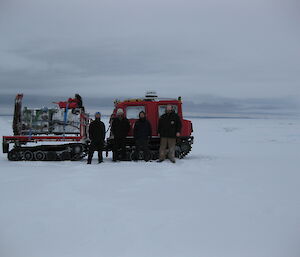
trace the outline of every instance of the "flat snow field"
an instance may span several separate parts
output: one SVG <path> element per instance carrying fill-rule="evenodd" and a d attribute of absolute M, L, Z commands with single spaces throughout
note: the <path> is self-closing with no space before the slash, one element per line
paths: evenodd
<path fill-rule="evenodd" d="M 0 153 L 0 257 L 177 257 L 300 257 L 300 121 L 284 119 L 193 119 L 195 141 L 192 152 L 188 157 L 173 164 L 168 161 L 163 163 L 151 162 L 124 162 L 112 163 L 110 158 L 98 165 L 95 159 L 91 166 L 86 166 L 86 160 L 75 162 L 9 162 L 4 154 Z M 0 117 L 0 135 L 11 135 L 11 117 Z"/>

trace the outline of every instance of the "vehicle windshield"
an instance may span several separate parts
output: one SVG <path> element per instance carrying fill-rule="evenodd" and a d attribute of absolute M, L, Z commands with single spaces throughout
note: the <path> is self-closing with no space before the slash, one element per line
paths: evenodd
<path fill-rule="evenodd" d="M 167 105 L 160 105 L 158 111 L 159 109 L 159 117 L 163 115 L 166 111 L 166 109 Z M 172 106 L 174 111 L 176 112 L 174 113 L 178 113 L 178 106 L 176 105 L 170 105 Z"/>
<path fill-rule="evenodd" d="M 146 112 L 145 111 L 145 106 L 128 106 L 126 109 L 126 115 L 127 119 L 138 119 L 139 117 L 139 113 L 142 111 Z"/>

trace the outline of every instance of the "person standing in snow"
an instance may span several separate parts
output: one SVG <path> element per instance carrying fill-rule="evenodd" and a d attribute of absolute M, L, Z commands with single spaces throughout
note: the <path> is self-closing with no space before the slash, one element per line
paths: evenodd
<path fill-rule="evenodd" d="M 150 137 L 151 139 L 152 131 L 150 122 L 146 119 L 146 115 L 144 111 L 139 112 L 139 119 L 135 122 L 134 129 L 134 133 L 135 145 L 136 147 L 134 159 L 138 161 L 138 158 L 140 151 L 143 151 L 144 160 L 148 162 L 150 158 L 149 141 Z"/>
<path fill-rule="evenodd" d="M 98 151 L 98 162 L 101 163 L 103 162 L 103 157 L 102 153 L 104 145 L 105 135 L 105 125 L 101 120 L 101 113 L 96 111 L 95 116 L 95 120 L 90 123 L 89 128 L 89 138 L 91 141 L 89 148 L 87 164 L 91 164 L 93 155 L 95 151 Z"/>
<path fill-rule="evenodd" d="M 158 134 L 160 137 L 160 141 L 159 158 L 158 162 L 160 162 L 164 161 L 166 157 L 166 152 L 168 148 L 168 158 L 169 158 L 171 162 L 175 163 L 175 152 L 176 138 L 180 136 L 181 127 L 182 127 L 181 121 L 179 116 L 176 114 L 171 105 L 167 105 L 166 109 L 166 113 L 161 116 L 159 120 L 158 129 Z"/>
<path fill-rule="evenodd" d="M 113 150 L 113 160 L 114 162 L 118 160 L 119 154 L 119 149 L 121 149 L 121 156 L 122 160 L 126 160 L 126 150 L 125 139 L 128 133 L 130 128 L 130 124 L 128 119 L 124 116 L 124 112 L 123 109 L 119 108 L 116 114 L 116 118 L 113 119 L 111 129 L 112 133 L 114 137 Z"/>

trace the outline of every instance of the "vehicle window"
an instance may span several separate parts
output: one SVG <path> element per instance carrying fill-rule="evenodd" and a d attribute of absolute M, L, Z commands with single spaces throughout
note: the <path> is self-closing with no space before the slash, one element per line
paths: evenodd
<path fill-rule="evenodd" d="M 163 115 L 166 111 L 166 109 L 167 105 L 160 105 L 159 108 L 159 117 Z M 172 105 L 173 109 L 175 112 L 176 113 L 178 113 L 178 106 L 176 105 Z"/>
<path fill-rule="evenodd" d="M 127 119 L 138 119 L 139 117 L 139 113 L 142 111 L 146 112 L 145 111 L 145 106 L 128 106 L 126 109 L 126 115 Z"/>

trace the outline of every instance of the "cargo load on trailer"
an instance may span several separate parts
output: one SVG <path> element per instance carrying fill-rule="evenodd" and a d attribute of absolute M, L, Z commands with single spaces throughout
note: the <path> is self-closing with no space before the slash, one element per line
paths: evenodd
<path fill-rule="evenodd" d="M 88 114 L 84 112 L 82 101 L 70 101 L 55 103 L 58 105 L 53 108 L 44 107 L 35 109 L 26 107 L 22 108 L 23 94 L 18 94 L 15 99 L 15 103 L 13 123 L 14 136 L 3 136 L 3 152 L 8 154 L 8 159 L 12 161 L 27 160 L 78 160 L 86 156 L 87 149 L 87 129 L 89 121 Z M 54 144 L 43 144 L 46 142 L 57 142 Z M 32 143 L 41 143 L 38 145 L 29 145 Z M 13 148 L 8 147 L 13 143 Z"/>

